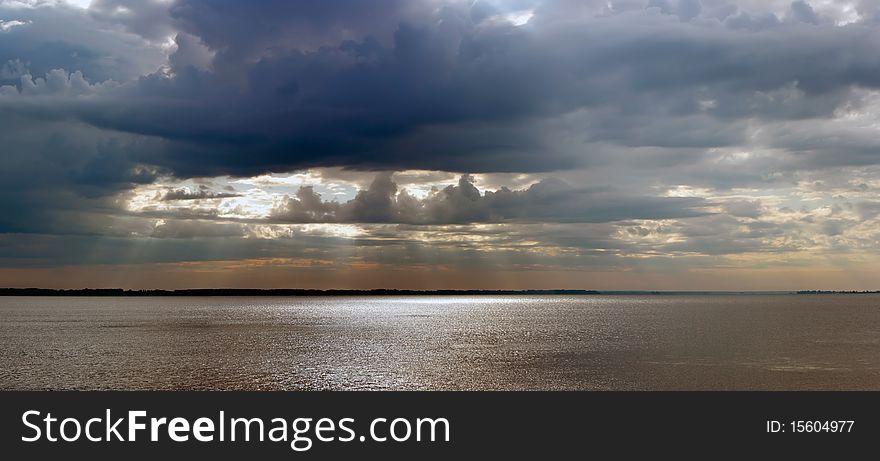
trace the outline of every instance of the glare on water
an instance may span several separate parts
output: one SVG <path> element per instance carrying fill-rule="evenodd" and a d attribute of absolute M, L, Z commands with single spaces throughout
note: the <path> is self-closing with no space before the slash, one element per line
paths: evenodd
<path fill-rule="evenodd" d="M 194 298 L 0 298 L 0 389 L 880 389 L 880 295 L 811 295 L 619 296 L 486 296 L 458 297 Z"/>

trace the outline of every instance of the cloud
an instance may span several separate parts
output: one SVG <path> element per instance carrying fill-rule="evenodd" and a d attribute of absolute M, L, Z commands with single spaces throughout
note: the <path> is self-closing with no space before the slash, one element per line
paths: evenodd
<path fill-rule="evenodd" d="M 163 0 L 92 0 L 88 6 L 88 14 L 97 20 L 122 26 L 126 31 L 133 33 L 155 42 L 162 42 L 169 36 L 173 35 L 173 30 L 170 25 L 171 20 L 168 9 L 170 2 Z"/>
<path fill-rule="evenodd" d="M 468 175 L 461 176 L 457 184 L 434 191 L 421 200 L 398 188 L 390 173 L 378 174 L 367 189 L 359 191 L 353 199 L 344 203 L 323 201 L 311 186 L 301 187 L 293 197 L 286 197 L 272 210 L 269 219 L 275 222 L 310 223 L 392 223 L 426 225 L 514 222 L 609 222 L 630 219 L 663 219 L 691 217 L 706 214 L 704 201 L 698 198 L 629 196 L 604 189 L 574 187 L 561 180 L 545 179 L 524 190 L 503 189 L 481 192 L 473 183 L 473 178 Z"/>
<path fill-rule="evenodd" d="M 197 190 L 179 189 L 168 190 L 163 196 L 161 200 L 168 201 L 206 200 L 239 197 L 242 195 L 229 192 L 216 192 L 208 190 L 206 186 L 203 186 Z"/>
<path fill-rule="evenodd" d="M 375 1 L 332 0 L 323 2 L 195 0 L 154 1 L 100 0 L 85 9 L 54 1 L 0 1 L 0 196 L 3 263 L 8 266 L 122 262 L 163 263 L 224 258 L 250 260 L 277 254 L 282 258 L 387 265 L 476 267 L 629 271 L 656 270 L 666 264 L 700 268 L 806 264 L 833 252 L 850 261 L 876 254 L 878 142 L 875 135 L 880 109 L 880 60 L 872 44 L 880 40 L 877 2 L 812 2 L 783 0 Z"/>
<path fill-rule="evenodd" d="M 0 159 L 0 206 L 4 211 L 0 216 L 0 232 L 89 233 L 113 233 L 109 226 L 112 216 L 121 210 L 116 196 L 139 185 L 151 183 L 159 177 L 161 170 L 138 162 L 137 157 L 145 156 L 156 148 L 152 140 L 119 133 L 108 133 L 80 123 L 72 123 L 68 120 L 35 120 L 17 111 L 0 115 L 0 137 L 2 144 Z M 11 98 L 0 94 L 0 100 Z M 12 99 L 25 98 L 19 94 Z"/>
<path fill-rule="evenodd" d="M 0 69 L 0 79 L 5 80 L 17 80 L 28 73 L 27 65 L 18 59 L 7 61 Z"/>
<path fill-rule="evenodd" d="M 13 20 L 0 20 L 0 32 L 5 32 L 10 30 L 15 27 L 25 26 L 31 23 L 29 21 Z"/>
<path fill-rule="evenodd" d="M 639 3 L 615 3 L 614 15 L 580 14 L 573 5 L 533 3 L 534 16 L 525 27 L 489 21 L 501 6 L 480 3 L 487 11 L 461 3 L 382 1 L 365 7 L 361 2 L 339 1 L 310 5 L 277 1 L 255 8 L 232 2 L 127 2 L 95 1 L 88 13 L 65 13 L 84 22 L 91 17 L 130 28 L 134 24 L 156 22 L 155 17 L 170 17 L 162 35 L 177 37 L 166 68 L 87 105 L 44 108 L 105 128 L 164 138 L 171 142 L 151 160 L 184 176 L 227 174 L 240 175 L 329 165 L 391 169 L 419 168 L 467 171 L 543 171 L 589 165 L 596 142 L 636 147 L 711 148 L 749 143 L 748 127 L 735 120 L 833 117 L 835 108 L 853 100 L 852 86 L 875 87 L 878 63 L 868 46 L 877 32 L 863 23 L 840 28 L 829 24 L 806 28 L 794 24 L 761 33 L 737 32 L 704 21 L 722 14 L 693 2 Z M 83 62 L 62 66 L 93 81 L 105 81 L 92 63 Z M 71 54 L 104 58 L 103 51 L 82 48 Z M 40 10 L 38 26 L 62 13 Z M 831 54 L 842 58 L 820 66 L 812 64 Z M 36 60 L 34 75 L 51 72 Z"/>
<path fill-rule="evenodd" d="M 169 239 L 216 238 L 220 237 L 242 237 L 247 234 L 245 228 L 242 224 L 208 222 L 193 220 L 161 220 L 154 228 L 150 235 L 152 238 Z"/>
<path fill-rule="evenodd" d="M 856 205 L 856 207 L 861 218 L 862 219 L 867 220 L 876 218 L 876 217 L 880 216 L 880 202 L 861 202 Z"/>
<path fill-rule="evenodd" d="M 16 95 L 33 96 L 76 96 L 91 95 L 115 85 L 112 81 L 93 84 L 87 81 L 79 70 L 71 73 L 63 69 L 52 69 L 43 77 L 34 78 L 31 74 L 25 73 L 20 76 L 20 83 L 19 87 L 8 85 L 0 87 L 0 96 L 12 96 Z M 9 72 L 20 71 L 18 67 Z"/>
<path fill-rule="evenodd" d="M 791 8 L 792 15 L 795 20 L 805 23 L 812 24 L 817 24 L 821 21 L 811 6 L 806 2 L 802 0 L 792 1 Z"/>
<path fill-rule="evenodd" d="M 876 28 L 861 22 L 839 27 L 824 20 L 809 25 L 799 21 L 756 31 L 720 27 L 717 21 L 730 19 L 740 8 L 726 13 L 690 1 L 618 4 L 611 15 L 600 8 L 586 15 L 570 4 L 534 3 L 533 16 L 525 26 L 487 20 L 503 10 L 491 3 L 482 14 L 465 2 L 326 2 L 319 5 L 273 1 L 255 8 L 235 2 L 177 1 L 166 8 L 176 41 L 166 67 L 86 104 L 44 107 L 104 129 L 162 138 L 169 143 L 149 160 L 181 177 L 255 174 L 324 166 L 390 170 L 419 169 L 484 172 L 500 171 L 531 172 L 588 167 L 596 161 L 593 153 L 602 144 L 634 148 L 706 149 L 736 146 L 755 148 L 754 123 L 832 121 L 840 108 L 859 103 L 862 95 L 855 90 L 879 88 L 880 62 L 869 45 L 878 39 Z M 153 15 L 119 2 L 100 2 L 89 11 L 107 21 L 150 22 Z M 803 16 L 810 5 L 796 2 L 791 8 Z M 785 6 L 761 14 L 788 14 Z M 762 8 L 745 4 L 757 14 Z M 785 150 L 797 145 L 773 146 Z"/>
<path fill-rule="evenodd" d="M 42 75 L 53 69 L 64 68 L 71 72 L 80 71 L 90 81 L 116 80 L 120 82 L 133 80 L 143 75 L 155 72 L 167 59 L 161 44 L 148 44 L 139 36 L 125 32 L 122 28 L 110 26 L 91 17 L 86 10 L 60 2 L 38 2 L 25 8 L 14 2 L 0 2 L 0 20 L 11 18 L 28 24 L 0 32 L 3 38 L 0 42 L 0 63 L 18 59 L 28 64 L 31 75 Z"/>
<path fill-rule="evenodd" d="M 757 200 L 737 200 L 724 203 L 724 210 L 732 216 L 750 218 L 758 218 L 761 214 L 761 202 Z"/>

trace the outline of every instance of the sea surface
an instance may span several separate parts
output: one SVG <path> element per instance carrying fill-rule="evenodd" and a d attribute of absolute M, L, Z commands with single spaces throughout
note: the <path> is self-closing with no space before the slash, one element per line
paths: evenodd
<path fill-rule="evenodd" d="M 370 389 L 419 390 L 565 390 L 880 389 L 880 295 L 683 295 L 330 297 L 246 298 L 224 297 L 0 297 L 0 389 L 98 389 L 353 390 Z"/>

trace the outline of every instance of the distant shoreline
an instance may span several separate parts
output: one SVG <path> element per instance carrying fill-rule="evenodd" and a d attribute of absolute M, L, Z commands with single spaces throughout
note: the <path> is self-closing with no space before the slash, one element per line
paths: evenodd
<path fill-rule="evenodd" d="M 295 297 L 300 296 L 432 296 L 465 295 L 471 296 L 480 295 L 596 295 L 601 293 L 594 290 L 415 290 L 380 289 L 365 290 L 329 289 L 325 290 L 317 289 L 191 289 L 169 290 L 134 290 L 112 289 L 65 289 L 17 288 L 0 288 L 0 296 L 94 296 L 99 297 L 122 296 L 132 297 L 145 296 L 287 296 Z"/>
<path fill-rule="evenodd" d="M 0 296 L 80 296 L 103 297 L 168 297 L 172 296 L 185 297 L 229 297 L 236 296 L 265 297 L 269 296 L 284 297 L 329 296 L 488 296 L 497 295 L 534 296 L 564 295 L 575 296 L 598 295 L 821 295 L 844 294 L 878 294 L 880 291 L 831 291 L 813 290 L 791 291 L 658 291 L 617 291 L 560 289 L 542 290 L 424 290 L 378 289 L 365 290 L 349 289 L 203 289 L 157 290 L 97 289 L 55 289 L 33 288 L 0 288 Z"/>

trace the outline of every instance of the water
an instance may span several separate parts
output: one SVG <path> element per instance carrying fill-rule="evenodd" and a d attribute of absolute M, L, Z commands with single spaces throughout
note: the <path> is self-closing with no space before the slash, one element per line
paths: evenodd
<path fill-rule="evenodd" d="M 880 389 L 880 295 L 802 295 L 618 296 L 488 297 L 168 298 L 0 298 L 0 389 L 461 389 L 511 390 L 516 389 L 613 389 Z"/>

